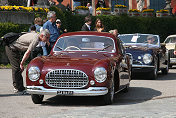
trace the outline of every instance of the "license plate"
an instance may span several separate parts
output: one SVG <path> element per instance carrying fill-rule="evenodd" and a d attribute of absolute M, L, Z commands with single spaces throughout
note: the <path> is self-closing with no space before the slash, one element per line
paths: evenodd
<path fill-rule="evenodd" d="M 57 91 L 57 95 L 73 95 L 73 91 Z"/>

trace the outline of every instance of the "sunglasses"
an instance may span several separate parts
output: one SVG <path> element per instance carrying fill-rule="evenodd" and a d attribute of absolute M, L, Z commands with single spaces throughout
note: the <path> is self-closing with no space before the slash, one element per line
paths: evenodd
<path fill-rule="evenodd" d="M 61 22 L 56 22 L 56 24 L 61 24 Z"/>

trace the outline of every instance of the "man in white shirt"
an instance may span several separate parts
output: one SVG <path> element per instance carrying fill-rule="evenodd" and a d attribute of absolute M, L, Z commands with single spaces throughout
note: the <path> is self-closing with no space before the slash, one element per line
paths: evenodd
<path fill-rule="evenodd" d="M 93 9 L 90 3 L 87 3 L 87 7 L 89 8 L 89 14 L 92 15 L 93 11 Z"/>
<path fill-rule="evenodd" d="M 145 1 L 143 0 L 137 0 L 137 10 L 139 10 L 141 12 L 143 10 L 145 3 Z"/>

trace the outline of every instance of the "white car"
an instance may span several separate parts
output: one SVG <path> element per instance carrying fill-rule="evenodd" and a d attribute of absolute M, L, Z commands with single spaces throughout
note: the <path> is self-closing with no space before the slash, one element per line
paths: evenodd
<path fill-rule="evenodd" d="M 166 47 L 169 51 L 168 50 L 169 54 L 168 52 L 170 59 L 169 66 L 172 67 L 174 65 L 176 65 L 176 54 L 174 54 L 174 50 L 176 53 L 176 35 L 171 35 L 167 37 L 164 42 L 166 46 Z"/>

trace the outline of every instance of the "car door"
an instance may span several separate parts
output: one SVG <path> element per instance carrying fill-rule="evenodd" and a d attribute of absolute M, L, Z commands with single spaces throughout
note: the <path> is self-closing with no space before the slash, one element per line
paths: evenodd
<path fill-rule="evenodd" d="M 128 63 L 129 65 L 129 60 L 127 59 L 128 57 L 126 54 L 126 53 L 121 41 L 119 39 L 119 44 L 118 48 L 119 46 L 119 51 L 121 54 L 121 59 L 119 65 L 119 77 L 121 82 L 120 82 L 122 86 L 119 87 L 122 88 L 127 84 L 129 83 L 129 75 L 130 77 L 129 72 L 129 68 Z"/>

